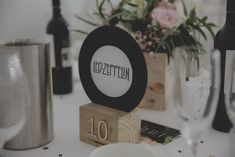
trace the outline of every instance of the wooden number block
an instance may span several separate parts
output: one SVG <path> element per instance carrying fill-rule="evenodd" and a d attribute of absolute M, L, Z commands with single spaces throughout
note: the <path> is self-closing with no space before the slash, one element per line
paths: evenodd
<path fill-rule="evenodd" d="M 128 113 L 107 107 L 100 105 L 92 103 L 88 104 L 80 107 L 80 137 L 81 141 L 97 146 L 113 143 L 138 143 L 140 139 L 140 135 L 141 121 L 137 109 L 129 113 Z"/>

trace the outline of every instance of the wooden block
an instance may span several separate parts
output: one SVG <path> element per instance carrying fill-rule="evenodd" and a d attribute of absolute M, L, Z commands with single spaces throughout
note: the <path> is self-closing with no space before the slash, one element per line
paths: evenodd
<path fill-rule="evenodd" d="M 139 107 L 148 109 L 157 110 L 165 110 L 165 79 L 167 63 L 167 55 L 164 53 L 159 53 L 151 54 L 144 53 L 144 56 L 146 61 L 148 73 L 148 79 L 146 92 L 139 106 Z"/>
<path fill-rule="evenodd" d="M 138 109 L 135 110 L 129 113 L 124 112 L 114 109 L 100 105 L 92 103 L 88 104 L 80 107 L 80 140 L 93 145 L 98 146 L 113 143 L 138 143 L 140 139 L 140 134 L 141 122 L 140 118 L 138 114 Z"/>

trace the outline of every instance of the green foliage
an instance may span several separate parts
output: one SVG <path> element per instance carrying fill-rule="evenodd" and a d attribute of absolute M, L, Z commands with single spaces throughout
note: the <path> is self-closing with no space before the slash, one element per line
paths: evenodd
<path fill-rule="evenodd" d="M 164 144 L 167 144 L 173 141 L 174 139 L 174 137 L 172 136 L 167 136 L 164 141 Z"/>
<path fill-rule="evenodd" d="M 100 19 L 103 24 L 108 25 L 115 25 L 120 24 L 133 34 L 141 34 L 141 40 L 139 43 L 143 49 L 143 51 L 150 52 L 166 52 L 169 57 L 173 57 L 174 48 L 179 47 L 183 48 L 187 52 L 190 59 L 198 60 L 198 55 L 205 52 L 204 48 L 200 42 L 198 36 L 199 33 L 206 41 L 208 39 L 206 32 L 207 30 L 214 39 L 215 35 L 212 28 L 216 25 L 208 21 L 208 17 L 200 17 L 198 16 L 195 8 L 192 8 L 189 12 L 183 0 L 182 1 L 183 8 L 183 12 L 185 16 L 185 20 L 181 23 L 179 27 L 171 29 L 167 29 L 160 26 L 160 24 L 154 25 L 152 23 L 151 15 L 152 11 L 161 0 L 120 0 L 118 6 L 114 7 L 110 0 L 96 0 L 97 9 L 94 15 Z M 95 23 L 79 16 L 75 16 L 79 19 L 93 26 L 97 27 L 98 25 Z M 111 8 L 111 12 L 107 13 L 107 7 L 103 7 L 107 5 Z M 79 30 L 75 31 L 85 34 L 86 32 Z M 175 0 L 167 0 L 171 3 L 175 3 Z M 152 43 L 150 46 L 147 44 Z"/>

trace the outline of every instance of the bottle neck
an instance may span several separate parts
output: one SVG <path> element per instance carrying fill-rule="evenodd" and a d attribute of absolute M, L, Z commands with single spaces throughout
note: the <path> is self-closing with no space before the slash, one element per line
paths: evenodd
<path fill-rule="evenodd" d="M 235 29 L 235 11 L 227 11 L 226 16 L 226 24 L 224 24 L 228 27 L 234 27 Z"/>
<path fill-rule="evenodd" d="M 60 17 L 61 16 L 61 12 L 60 7 L 53 7 L 53 17 Z"/>
<path fill-rule="evenodd" d="M 224 24 L 228 27 L 235 27 L 235 0 L 227 0 L 227 5 L 226 20 L 226 24 Z"/>

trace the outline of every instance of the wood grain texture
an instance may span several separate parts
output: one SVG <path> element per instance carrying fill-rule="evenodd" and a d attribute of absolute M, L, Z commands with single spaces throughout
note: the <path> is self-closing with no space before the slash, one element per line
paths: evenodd
<path fill-rule="evenodd" d="M 97 146 L 113 143 L 138 143 L 140 139 L 140 133 L 141 121 L 137 109 L 129 113 L 124 112 L 114 109 L 100 105 L 92 103 L 88 104 L 80 107 L 80 140 L 87 143 Z M 93 118 L 94 120 L 94 135 L 91 135 L 91 123 L 88 122 Z M 104 129 L 108 129 L 107 130 L 107 139 L 105 140 L 100 139 L 99 136 L 104 137 L 106 136 L 106 130 Z M 101 127 L 98 127 L 100 123 L 102 123 Z M 107 128 L 105 126 L 104 123 L 107 125 Z"/>
<path fill-rule="evenodd" d="M 165 81 L 167 62 L 167 55 L 164 53 L 159 53 L 151 54 L 144 53 L 144 56 L 146 61 L 148 72 L 148 79 L 147 88 L 144 96 L 139 106 L 139 107 L 148 109 L 157 110 L 165 110 Z"/>

